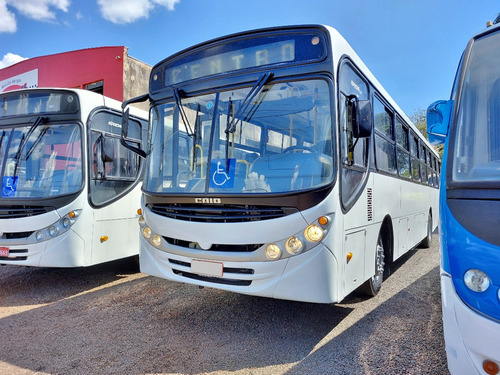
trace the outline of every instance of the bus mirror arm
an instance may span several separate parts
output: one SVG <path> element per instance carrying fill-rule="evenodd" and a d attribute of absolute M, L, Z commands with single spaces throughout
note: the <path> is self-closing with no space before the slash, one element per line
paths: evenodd
<path fill-rule="evenodd" d="M 438 100 L 430 105 L 427 110 L 427 132 L 429 136 L 429 140 L 431 144 L 436 145 L 444 143 L 447 136 L 453 110 L 454 102 L 453 100 Z"/>
<path fill-rule="evenodd" d="M 127 143 L 126 139 L 128 135 L 129 115 L 129 110 L 128 108 L 122 112 L 122 125 L 120 141 L 121 144 L 128 149 L 137 154 L 143 158 L 146 158 L 146 152 L 143 150 L 128 143 Z M 124 108 L 122 105 L 122 109 Z"/>

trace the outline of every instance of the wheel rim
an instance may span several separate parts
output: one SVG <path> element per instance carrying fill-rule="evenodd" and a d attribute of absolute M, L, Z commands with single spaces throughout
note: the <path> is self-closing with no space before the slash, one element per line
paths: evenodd
<path fill-rule="evenodd" d="M 372 279 L 373 281 L 373 286 L 375 290 L 379 290 L 381 288 L 383 279 L 384 267 L 385 264 L 384 259 L 385 255 L 384 254 L 384 249 L 382 241 L 383 240 L 379 237 L 377 244 L 376 253 L 376 272 Z"/>

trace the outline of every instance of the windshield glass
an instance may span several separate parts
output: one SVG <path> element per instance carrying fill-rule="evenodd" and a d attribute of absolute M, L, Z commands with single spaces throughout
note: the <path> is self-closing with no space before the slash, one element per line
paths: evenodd
<path fill-rule="evenodd" d="M 1 198 L 43 198 L 76 192 L 82 185 L 81 140 L 81 128 L 75 124 L 52 124 L 46 121 L 38 121 L 38 123 L 31 122 L 25 126 L 15 127 L 0 127 L 0 165 L 2 169 L 2 185 Z"/>
<path fill-rule="evenodd" d="M 232 193 L 236 194 L 279 193 L 310 189 L 332 182 L 334 168 L 333 161 L 331 112 L 328 82 L 321 80 L 300 81 L 268 84 L 258 89 L 254 87 L 223 91 L 195 97 L 182 98 L 154 107 L 151 114 L 150 152 L 144 186 L 145 191 L 159 193 Z"/>
<path fill-rule="evenodd" d="M 500 31 L 483 37 L 474 42 L 469 57 L 462 87 L 458 111 L 456 136 L 454 148 L 452 176 L 453 180 L 459 182 L 500 181 Z"/>

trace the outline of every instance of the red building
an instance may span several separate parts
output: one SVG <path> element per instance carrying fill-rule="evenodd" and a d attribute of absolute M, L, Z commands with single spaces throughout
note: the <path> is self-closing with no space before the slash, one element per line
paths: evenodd
<path fill-rule="evenodd" d="M 111 47 L 102 47 L 79 50 L 31 58 L 0 70 L 0 93 L 20 88 L 47 87 L 82 88 L 97 92 L 120 101 L 147 93 L 151 66 L 129 56 L 127 48 L 123 46 L 115 46 Z"/>

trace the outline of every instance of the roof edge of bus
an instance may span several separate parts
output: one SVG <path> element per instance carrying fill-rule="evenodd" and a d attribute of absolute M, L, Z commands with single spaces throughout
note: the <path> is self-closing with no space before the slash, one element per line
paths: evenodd
<path fill-rule="evenodd" d="M 315 28 L 318 29 L 325 29 L 327 26 L 320 24 L 299 24 L 295 25 L 291 24 L 292 25 L 273 26 L 240 31 L 228 34 L 223 35 L 218 37 L 206 40 L 187 47 L 168 56 L 157 63 L 153 66 L 152 70 L 154 70 L 157 66 L 161 65 L 166 61 L 191 51 L 210 44 L 216 43 L 222 40 L 229 38 L 233 38 L 242 36 L 250 34 L 266 32 L 278 31 L 282 31 L 288 29 L 292 30 L 307 29 Z"/>
<path fill-rule="evenodd" d="M 0 93 L 0 95 L 7 95 L 11 93 L 29 91 L 48 91 L 55 90 L 60 91 L 73 92 L 80 96 L 84 96 L 98 98 L 102 98 L 102 105 L 111 108 L 115 109 L 120 110 L 122 102 L 110 97 L 106 96 L 102 94 L 79 88 L 55 87 L 38 87 L 34 88 L 23 88 L 4 92 Z M 133 106 L 129 106 L 132 115 L 139 117 L 147 118 L 148 112 Z"/>

